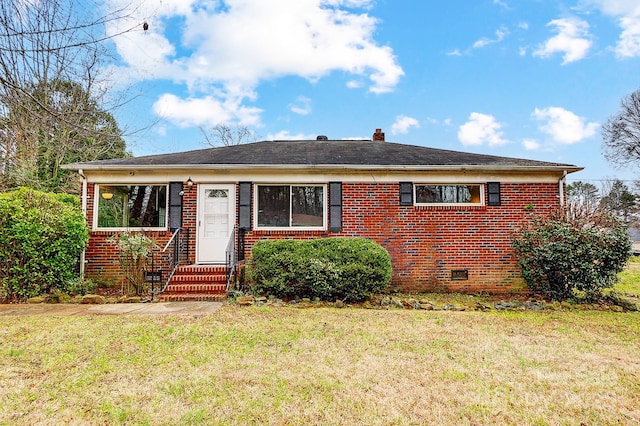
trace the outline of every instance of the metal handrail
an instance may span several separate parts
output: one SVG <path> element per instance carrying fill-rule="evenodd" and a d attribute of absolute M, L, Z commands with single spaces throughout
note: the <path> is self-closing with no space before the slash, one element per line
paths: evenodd
<path fill-rule="evenodd" d="M 236 227 L 234 227 L 230 237 L 225 251 L 226 267 L 226 291 L 230 291 L 232 286 L 232 279 L 235 279 L 236 274 L 237 270 L 237 263 L 236 240 Z"/>
<path fill-rule="evenodd" d="M 152 262 L 151 301 L 157 295 L 165 291 L 181 262 L 181 254 L 185 254 L 188 260 L 189 233 L 187 229 L 183 234 L 182 228 L 177 228 L 173 233 L 171 237 L 162 250 L 152 252 Z M 169 273 L 166 277 L 162 278 L 158 263 L 161 263 L 166 266 Z M 154 285 L 156 278 L 162 283 L 162 287 L 156 290 Z M 156 254 L 162 258 L 167 258 L 162 262 L 156 262 Z"/>

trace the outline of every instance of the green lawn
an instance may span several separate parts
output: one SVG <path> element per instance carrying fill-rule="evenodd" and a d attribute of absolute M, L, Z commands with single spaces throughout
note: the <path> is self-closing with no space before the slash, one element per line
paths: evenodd
<path fill-rule="evenodd" d="M 226 306 L 210 316 L 150 316 L 0 317 L 0 424 L 151 424 L 272 424 L 385 425 L 448 424 L 579 425 L 636 424 L 640 422 L 640 314 L 595 311 L 471 312 L 272 307 L 271 308 Z"/>
<path fill-rule="evenodd" d="M 636 296 L 640 296 L 640 257 L 633 257 L 624 271 L 619 274 L 620 282 L 616 285 L 615 290 L 620 293 L 632 295 Z"/>
<path fill-rule="evenodd" d="M 0 317 L 0 425 L 68 424 L 229 425 L 261 424 L 282 425 L 315 424 L 340 425 L 496 424 L 519 425 L 601 425 L 640 424 L 640 313 L 550 308 L 544 311 L 474 312 L 274 307 L 242 307 L 229 304 L 210 316 L 161 315 Z M 622 276 L 616 291 L 633 296 L 640 295 L 640 260 L 634 259 Z M 474 303 L 461 295 L 449 298 L 454 303 Z M 447 295 L 433 295 L 440 305 L 447 302 Z"/>

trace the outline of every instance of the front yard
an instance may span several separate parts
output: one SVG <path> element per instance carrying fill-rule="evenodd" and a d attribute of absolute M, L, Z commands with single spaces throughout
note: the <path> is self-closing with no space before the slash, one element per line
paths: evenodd
<path fill-rule="evenodd" d="M 0 424 L 22 425 L 45 424 L 213 424 L 274 424 L 387 425 L 444 424 L 581 425 L 640 424 L 640 314 L 552 305 L 544 310 L 477 311 L 333 308 L 247 307 L 229 304 L 209 316 L 158 315 L 0 317 Z M 623 274 L 617 291 L 636 301 L 640 291 L 640 263 L 635 259 Z M 488 303 L 488 299 L 457 295 L 429 295 L 438 305 Z"/>
<path fill-rule="evenodd" d="M 229 305 L 208 316 L 105 316 L 0 318 L 0 424 L 345 424 L 519 424 L 635 424 L 640 422 L 640 314 L 595 311 L 473 312 L 272 307 L 244 307 Z"/>

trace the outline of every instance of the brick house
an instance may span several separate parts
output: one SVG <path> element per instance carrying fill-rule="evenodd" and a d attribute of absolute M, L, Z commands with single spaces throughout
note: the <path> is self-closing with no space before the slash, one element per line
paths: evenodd
<path fill-rule="evenodd" d="M 83 178 L 82 199 L 91 234 L 85 258 L 85 275 L 97 280 L 120 279 L 115 246 L 107 241 L 109 237 L 125 230 L 139 230 L 156 239 L 159 248 L 154 267 L 163 273 L 160 281 L 169 283 L 164 297 L 187 298 L 179 293 L 192 292 L 197 299 L 208 293 L 224 292 L 224 275 L 249 256 L 253 244 L 260 239 L 292 238 L 305 239 L 338 236 L 370 237 L 386 248 L 392 259 L 393 285 L 406 291 L 515 292 L 524 286 L 510 246 L 513 231 L 534 214 L 544 214 L 563 204 L 565 175 L 582 169 L 572 165 L 458 152 L 387 142 L 379 128 L 370 140 L 330 140 L 322 136 L 310 141 L 268 141 L 170 154 L 69 164 L 66 168 L 78 171 Z"/>

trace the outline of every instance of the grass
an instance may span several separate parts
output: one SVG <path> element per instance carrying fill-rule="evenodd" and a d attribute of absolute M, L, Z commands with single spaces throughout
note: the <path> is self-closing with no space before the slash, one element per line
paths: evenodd
<path fill-rule="evenodd" d="M 365 424 L 369 425 L 454 424 L 640 424 L 640 314 L 593 311 L 493 312 L 466 312 L 346 309 L 244 308 L 230 305 L 209 316 L 108 316 L 0 318 L 0 424 L 274 424 Z"/>
<path fill-rule="evenodd" d="M 640 257 L 633 257 L 628 264 L 626 269 L 619 274 L 620 282 L 616 285 L 615 290 L 620 293 L 636 296 L 640 297 Z"/>
<path fill-rule="evenodd" d="M 209 316 L 140 315 L 0 317 L 0 425 L 68 424 L 177 425 L 314 424 L 347 425 L 407 425 L 428 424 L 587 425 L 640 424 L 640 313 L 583 310 L 509 311 L 472 312 L 273 307 L 243 307 L 228 305 Z M 640 296 L 640 261 L 634 258 L 615 291 Z M 464 303 L 470 296 L 453 296 L 453 303 Z M 437 302 L 446 303 L 443 294 Z"/>

